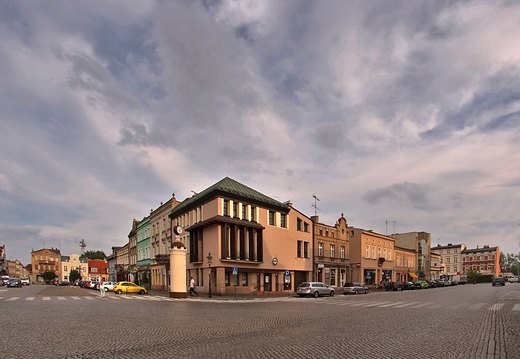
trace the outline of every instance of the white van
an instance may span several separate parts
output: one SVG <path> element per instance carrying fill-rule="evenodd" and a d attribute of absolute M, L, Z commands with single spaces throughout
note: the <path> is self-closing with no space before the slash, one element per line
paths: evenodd
<path fill-rule="evenodd" d="M 29 277 L 26 276 L 21 278 L 21 283 L 22 285 L 26 285 L 28 286 L 30 285 L 30 281 Z"/>
<path fill-rule="evenodd" d="M 509 283 L 518 283 L 519 281 L 519 277 L 517 276 L 513 276 L 509 278 Z"/>
<path fill-rule="evenodd" d="M 9 276 L 7 275 L 2 275 L 1 280 L 1 285 L 7 285 L 9 281 Z"/>

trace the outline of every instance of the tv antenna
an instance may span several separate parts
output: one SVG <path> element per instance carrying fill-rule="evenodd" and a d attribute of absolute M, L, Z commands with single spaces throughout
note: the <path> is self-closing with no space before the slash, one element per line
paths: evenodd
<path fill-rule="evenodd" d="M 81 252 L 80 256 L 82 256 L 84 254 L 84 250 L 86 246 L 84 239 L 81 239 L 79 246 L 80 246 L 80 254 Z"/>
<path fill-rule="evenodd" d="M 317 211 L 321 211 L 317 206 L 317 201 L 321 201 L 320 200 L 317 196 L 313 194 L 314 202 L 315 203 L 311 204 L 312 208 L 313 206 L 315 210 L 315 216 L 317 215 Z"/>

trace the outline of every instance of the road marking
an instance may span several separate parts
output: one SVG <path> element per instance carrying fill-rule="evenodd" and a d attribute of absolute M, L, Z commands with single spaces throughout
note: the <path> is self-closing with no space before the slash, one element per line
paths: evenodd
<path fill-rule="evenodd" d="M 48 301 L 52 299 L 49 297 L 44 297 L 42 298 L 44 301 Z"/>
<path fill-rule="evenodd" d="M 500 310 L 504 305 L 504 303 L 496 303 L 487 310 Z"/>
<path fill-rule="evenodd" d="M 380 302 L 382 301 L 378 302 L 376 302 L 366 305 L 367 309 L 368 308 L 381 305 L 390 303 L 392 302 L 384 301 Z"/>
<path fill-rule="evenodd" d="M 95 299 L 91 296 L 84 296 L 84 299 L 90 300 Z"/>
<path fill-rule="evenodd" d="M 66 298 L 64 297 L 57 297 L 59 301 L 60 300 L 66 300 Z"/>
<path fill-rule="evenodd" d="M 80 300 L 80 298 L 76 296 L 72 296 L 71 298 L 75 300 Z"/>
<path fill-rule="evenodd" d="M 421 308 L 435 303 L 433 302 L 426 302 L 424 303 L 410 307 L 413 308 Z"/>
<path fill-rule="evenodd" d="M 513 309 L 512 307 L 512 311 L 520 311 L 520 304 L 514 304 Z"/>
<path fill-rule="evenodd" d="M 417 304 L 421 303 L 419 302 L 410 302 L 408 303 L 403 304 L 393 307 L 396 308 L 401 308 L 414 305 Z"/>
<path fill-rule="evenodd" d="M 467 308 L 467 309 L 471 310 L 475 310 L 479 309 L 487 303 L 476 303 L 472 305 Z"/>
<path fill-rule="evenodd" d="M 371 303 L 368 301 L 359 301 L 356 303 L 351 305 L 354 306 L 360 306 Z"/>
<path fill-rule="evenodd" d="M 36 298 L 34 297 L 28 297 L 24 300 L 28 301 L 32 301 Z"/>
<path fill-rule="evenodd" d="M 382 305 L 377 306 L 377 307 L 382 308 L 390 307 L 401 304 L 406 303 L 404 302 L 395 302 L 393 303 Z"/>
<path fill-rule="evenodd" d="M 14 301 L 20 298 L 21 297 L 13 297 L 11 298 L 5 300 L 7 301 Z"/>

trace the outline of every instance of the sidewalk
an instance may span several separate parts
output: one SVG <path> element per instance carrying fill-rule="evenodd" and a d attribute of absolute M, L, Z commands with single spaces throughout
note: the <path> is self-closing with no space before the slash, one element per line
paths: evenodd
<path fill-rule="evenodd" d="M 274 298 L 293 297 L 297 297 L 296 293 L 290 292 L 292 293 L 286 294 L 259 295 L 250 295 L 238 294 L 235 296 L 234 294 L 228 295 L 218 295 L 212 294 L 212 300 L 222 300 L 226 301 L 235 300 L 254 300 Z M 165 291 L 149 290 L 147 295 L 153 296 L 157 296 L 170 297 L 170 293 Z M 187 298 L 196 300 L 198 298 L 208 299 L 208 293 L 201 293 L 197 296 L 191 297 L 187 295 Z"/>

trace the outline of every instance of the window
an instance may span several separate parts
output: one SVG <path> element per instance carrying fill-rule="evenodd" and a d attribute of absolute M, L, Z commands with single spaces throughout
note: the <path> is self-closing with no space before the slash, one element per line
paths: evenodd
<path fill-rule="evenodd" d="M 233 210 L 232 217 L 238 217 L 238 204 L 237 202 L 233 202 Z"/>
<path fill-rule="evenodd" d="M 229 202 L 228 200 L 224 200 L 223 203 L 223 215 L 225 216 L 229 216 Z"/>
<path fill-rule="evenodd" d="M 318 256 L 323 256 L 323 244 L 324 243 L 320 242 L 318 244 Z"/>
<path fill-rule="evenodd" d="M 304 258 L 309 258 L 309 242 L 304 242 Z"/>
<path fill-rule="evenodd" d="M 64 270 L 66 273 L 67 269 L 67 266 L 64 266 Z"/>
<path fill-rule="evenodd" d="M 453 257 L 453 262 L 456 263 L 457 263 L 457 257 Z"/>
<path fill-rule="evenodd" d="M 370 258 L 370 246 L 367 245 L 366 248 L 366 253 L 365 257 L 368 258 Z"/>
<path fill-rule="evenodd" d="M 323 236 L 323 231 L 321 228 L 319 231 L 319 235 L 322 236 Z"/>
<path fill-rule="evenodd" d="M 251 221 L 256 221 L 256 207 L 253 207 L 252 205 L 251 210 Z"/>
<path fill-rule="evenodd" d="M 297 257 L 300 258 L 302 257 L 302 246 L 303 242 L 300 240 L 298 240 L 297 243 Z"/>
<path fill-rule="evenodd" d="M 450 257 L 445 258 L 447 259 L 447 263 L 452 263 L 450 261 Z"/>
<path fill-rule="evenodd" d="M 230 272 L 226 271 L 225 274 L 225 286 L 230 286 Z"/>
<path fill-rule="evenodd" d="M 340 257 L 341 259 L 345 259 L 345 246 L 341 246 L 340 251 Z"/>
<path fill-rule="evenodd" d="M 375 259 L 376 257 L 376 250 L 374 246 L 372 248 L 372 259 Z"/>
<path fill-rule="evenodd" d="M 280 226 L 284 228 L 287 228 L 286 218 L 286 214 L 282 213 L 280 215 Z"/>
<path fill-rule="evenodd" d="M 271 211 L 270 210 L 268 216 L 269 225 L 275 226 L 273 225 L 275 225 L 275 212 Z"/>
<path fill-rule="evenodd" d="M 297 229 L 298 231 L 302 231 L 303 230 L 302 227 L 302 221 L 299 217 L 297 220 Z"/>
<path fill-rule="evenodd" d="M 332 243 L 330 246 L 330 257 L 333 258 L 335 257 L 335 247 Z"/>
<path fill-rule="evenodd" d="M 241 283 L 242 281 L 242 286 L 247 286 L 248 284 L 248 277 L 247 273 L 243 273 L 241 274 L 242 278 Z"/>
<path fill-rule="evenodd" d="M 309 224 L 305 222 L 304 223 L 304 232 L 309 232 Z"/>

